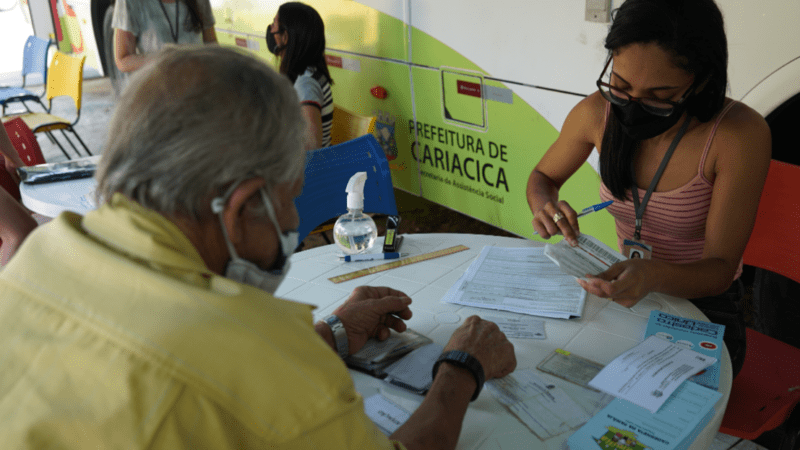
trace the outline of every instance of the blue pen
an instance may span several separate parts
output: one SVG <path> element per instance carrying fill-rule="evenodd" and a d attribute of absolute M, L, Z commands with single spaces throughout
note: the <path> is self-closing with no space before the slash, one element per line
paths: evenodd
<path fill-rule="evenodd" d="M 599 211 L 607 207 L 613 203 L 613 199 L 608 201 L 604 202 L 587 207 L 580 211 L 577 215 L 578 218 L 582 217 L 590 213 L 594 212 Z M 539 235 L 535 230 L 534 235 Z"/>
<path fill-rule="evenodd" d="M 395 259 L 409 255 L 407 253 L 389 252 L 387 253 L 366 254 L 348 255 L 339 258 L 342 259 L 346 262 L 359 261 L 382 260 L 387 259 Z"/>

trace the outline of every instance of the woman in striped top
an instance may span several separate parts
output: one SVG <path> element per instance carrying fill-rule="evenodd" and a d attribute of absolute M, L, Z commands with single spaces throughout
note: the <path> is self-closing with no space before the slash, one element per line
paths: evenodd
<path fill-rule="evenodd" d="M 281 5 L 272 24 L 267 28 L 266 37 L 269 51 L 281 58 L 279 71 L 292 81 L 300 101 L 302 113 L 308 124 L 308 133 L 313 149 L 330 146 L 330 134 L 334 108 L 331 87 L 332 81 L 326 64 L 324 52 L 325 46 L 324 24 L 318 12 L 310 6 L 299 2 L 289 2 Z"/>
<path fill-rule="evenodd" d="M 754 221 L 771 154 L 771 136 L 767 123 L 755 110 L 725 97 L 727 82 L 727 47 L 722 16 L 713 0 L 628 0 L 616 11 L 605 44 L 610 56 L 597 83 L 599 90 L 578 103 L 565 120 L 560 136 L 533 170 L 528 182 L 527 199 L 534 215 L 533 226 L 544 239 L 560 233 L 574 246 L 579 229 L 575 210 L 558 196 L 559 189 L 588 158 L 594 147 L 600 153 L 601 198 L 615 200 L 609 210 L 615 218 L 621 251 L 630 257 L 632 248 L 653 259 L 632 258 L 579 282 L 589 292 L 630 307 L 652 291 L 690 299 L 714 322 L 726 324 L 725 340 L 734 363 L 734 375 L 744 358 L 744 320 L 738 305 L 741 294 L 741 261 Z"/>

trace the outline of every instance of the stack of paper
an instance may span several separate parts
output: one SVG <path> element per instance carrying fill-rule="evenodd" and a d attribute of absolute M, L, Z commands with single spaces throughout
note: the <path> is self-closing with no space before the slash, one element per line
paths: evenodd
<path fill-rule="evenodd" d="M 374 376 L 381 377 L 385 376 L 385 369 L 405 355 L 420 347 L 431 343 L 432 341 L 427 337 L 422 335 L 408 328 L 405 332 L 399 333 L 392 330 L 389 338 L 383 341 L 372 339 L 368 340 L 365 346 L 357 352 L 345 359 L 346 364 L 350 367 L 370 374 Z"/>
<path fill-rule="evenodd" d="M 619 398 L 627 400 L 654 413 L 659 409 L 679 386 L 690 377 L 716 362 L 715 358 L 702 354 L 651 335 L 642 343 L 622 354 L 604 368 L 594 379 L 589 382 L 589 386 Z"/>
<path fill-rule="evenodd" d="M 644 336 L 646 338 L 654 335 L 658 337 L 715 358 L 716 362 L 697 375 L 692 376 L 689 380 L 700 384 L 706 387 L 717 390 L 719 386 L 723 339 L 725 329 L 724 325 L 717 324 L 699 320 L 685 318 L 655 310 L 650 315 Z"/>
<path fill-rule="evenodd" d="M 429 389 L 433 382 L 432 371 L 434 364 L 443 351 L 443 346 L 436 343 L 430 343 L 415 350 L 386 368 L 386 377 L 384 380 L 394 385 L 421 395 L 425 394 Z"/>
<path fill-rule="evenodd" d="M 524 424 L 542 440 L 564 433 L 585 423 L 590 417 L 582 407 L 578 404 L 561 388 L 547 383 L 532 370 L 519 370 L 502 378 L 493 380 L 486 383 L 486 388 Z"/>
<path fill-rule="evenodd" d="M 621 399 L 616 399 L 597 414 L 567 440 L 567 444 L 570 450 L 624 449 L 639 450 L 682 450 L 687 449 L 714 415 L 714 405 L 721 396 L 718 392 L 690 382 L 681 385 L 661 408 L 654 414 L 643 408 Z"/>
<path fill-rule="evenodd" d="M 573 277 L 565 274 L 545 256 L 543 248 L 507 248 L 487 246 L 465 273 L 448 291 L 442 301 L 461 305 L 507 311 L 518 313 L 565 319 L 581 316 L 587 294 L 575 281 Z"/>
<path fill-rule="evenodd" d="M 687 449 L 714 414 L 714 405 L 721 396 L 718 392 L 685 380 L 715 362 L 715 358 L 699 353 L 655 336 L 650 336 L 641 344 L 622 354 L 609 364 L 588 384 L 617 397 L 568 440 L 568 445 L 571 450 L 617 449 L 621 448 L 662 450 Z"/>

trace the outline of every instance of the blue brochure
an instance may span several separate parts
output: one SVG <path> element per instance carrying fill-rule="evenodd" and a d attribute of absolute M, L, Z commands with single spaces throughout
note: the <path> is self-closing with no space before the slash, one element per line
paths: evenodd
<path fill-rule="evenodd" d="M 687 450 L 714 415 L 714 405 L 722 395 L 718 392 L 694 383 L 684 382 L 658 411 L 654 414 L 643 408 L 621 399 L 615 399 L 591 419 L 567 440 L 569 450 Z"/>
<path fill-rule="evenodd" d="M 714 357 L 718 360 L 702 372 L 688 379 L 689 380 L 715 390 L 719 389 L 719 382 L 722 354 L 723 338 L 725 326 L 704 321 L 685 318 L 655 310 L 651 312 L 643 338 L 655 335 L 703 354 Z"/>

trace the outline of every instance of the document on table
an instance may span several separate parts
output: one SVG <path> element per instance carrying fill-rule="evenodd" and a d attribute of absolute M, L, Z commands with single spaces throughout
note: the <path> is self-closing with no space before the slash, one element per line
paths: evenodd
<path fill-rule="evenodd" d="M 433 381 L 432 374 L 432 370 L 436 361 L 443 351 L 443 346 L 437 343 L 431 343 L 416 349 L 390 366 L 386 368 L 386 375 L 385 381 L 413 392 L 422 395 L 429 389 Z"/>
<path fill-rule="evenodd" d="M 587 294 L 575 281 L 571 276 L 566 275 L 544 255 L 544 248 L 509 248 L 486 246 L 460 279 L 448 291 L 443 298 L 442 302 L 540 316 L 566 319 L 581 316 L 584 306 Z"/>
<path fill-rule="evenodd" d="M 567 241 L 563 240 L 557 244 L 545 244 L 545 254 L 558 265 L 563 273 L 579 278 L 583 278 L 588 274 L 595 275 L 604 271 L 614 264 L 627 259 L 620 253 L 590 235 L 580 234 L 577 239 L 578 243 L 576 247 L 570 246 Z"/>
<path fill-rule="evenodd" d="M 532 370 L 519 370 L 507 376 L 487 382 L 485 386 L 501 404 L 505 405 L 514 415 L 542 440 L 558 435 L 580 426 L 591 418 L 588 413 L 579 405 L 561 388 L 548 384 Z"/>
<path fill-rule="evenodd" d="M 379 393 L 364 400 L 365 413 L 378 427 L 385 435 L 389 436 L 408 420 L 411 414 Z"/>
<path fill-rule="evenodd" d="M 593 379 L 588 383 L 591 387 L 623 399 L 656 413 L 678 387 L 690 377 L 716 362 L 716 358 L 688 349 L 655 336 L 650 336 L 640 344 L 622 354 L 609 364 Z"/>
<path fill-rule="evenodd" d="M 481 318 L 495 323 L 506 336 L 508 339 L 546 339 L 545 324 L 543 320 L 536 319 L 524 316 L 517 315 L 511 317 L 496 315 L 488 315 L 480 314 Z"/>

